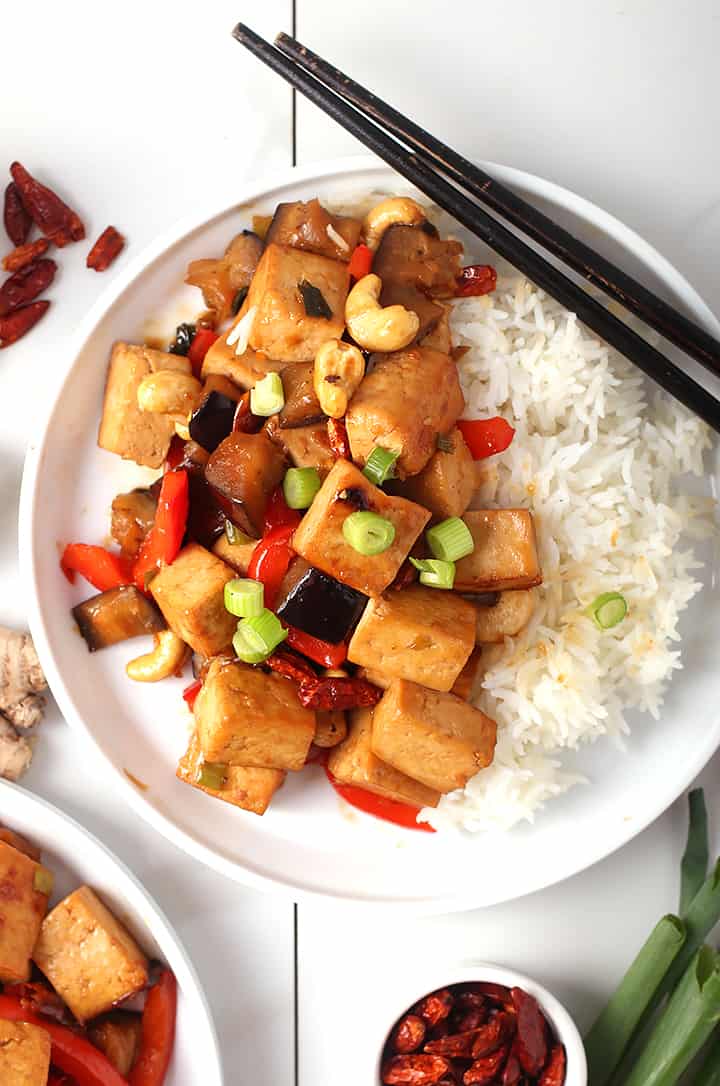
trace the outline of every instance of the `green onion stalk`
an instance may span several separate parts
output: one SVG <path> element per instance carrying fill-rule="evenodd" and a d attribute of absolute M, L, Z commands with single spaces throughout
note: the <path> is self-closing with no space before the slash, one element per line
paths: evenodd
<path fill-rule="evenodd" d="M 691 791 L 688 796 L 689 812 L 689 820 L 687 842 L 681 865 L 680 915 L 685 913 L 700 890 L 706 877 L 709 858 L 707 815 L 704 797 L 704 790 L 700 788 Z"/>

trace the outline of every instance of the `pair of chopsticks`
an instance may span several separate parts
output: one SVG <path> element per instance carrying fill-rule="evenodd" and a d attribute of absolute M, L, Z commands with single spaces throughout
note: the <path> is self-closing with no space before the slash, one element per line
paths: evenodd
<path fill-rule="evenodd" d="M 713 374 L 720 377 L 720 343 L 714 337 L 513 192 L 294 39 L 281 33 L 273 46 L 243 24 L 236 25 L 232 36 L 438 205 L 559 302 L 673 396 L 720 433 L 720 402 L 684 371 L 493 216 L 482 205 L 493 210 L 700 363 Z"/>

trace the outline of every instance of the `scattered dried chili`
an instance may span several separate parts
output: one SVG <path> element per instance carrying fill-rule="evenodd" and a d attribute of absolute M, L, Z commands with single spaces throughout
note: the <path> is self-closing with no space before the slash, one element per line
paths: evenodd
<path fill-rule="evenodd" d="M 392 1042 L 395 1052 L 399 1054 L 408 1054 L 417 1050 L 425 1040 L 426 1032 L 426 1023 L 417 1015 L 409 1014 L 401 1019 L 395 1030 Z"/>
<path fill-rule="evenodd" d="M 383 695 L 383 690 L 366 680 L 354 678 L 331 677 L 312 681 L 307 679 L 300 683 L 298 694 L 299 700 L 304 707 L 319 710 L 337 709 L 342 710 L 374 706 Z"/>
<path fill-rule="evenodd" d="M 517 1016 L 517 1029 L 516 1052 L 522 1068 L 529 1075 L 536 1076 L 542 1071 L 547 1059 L 547 1033 L 545 1020 L 535 998 L 519 987 L 514 987 L 511 993 Z"/>
<path fill-rule="evenodd" d="M 51 303 L 46 300 L 40 300 L 14 310 L 5 317 L 0 318 L 0 349 L 4 349 L 24 336 L 45 315 Z"/>
<path fill-rule="evenodd" d="M 52 283 L 57 269 L 55 262 L 49 259 L 40 259 L 15 273 L 0 286 L 0 317 L 4 317 L 12 311 L 34 300 Z"/>
<path fill-rule="evenodd" d="M 87 257 L 86 266 L 98 272 L 104 272 L 117 257 L 125 245 L 125 238 L 112 226 L 108 226 L 92 247 Z"/>
<path fill-rule="evenodd" d="M 15 247 L 22 246 L 27 240 L 32 224 L 32 219 L 23 205 L 18 187 L 13 180 L 5 189 L 3 218 L 6 231 L 11 241 Z"/>
<path fill-rule="evenodd" d="M 407 1055 L 397 1055 L 392 1058 L 382 1067 L 382 1082 L 387 1086 L 434 1086 L 452 1069 L 450 1064 L 444 1057 L 421 1054 L 411 1054 Z"/>
<path fill-rule="evenodd" d="M 497 280 L 497 274 L 495 268 L 489 265 L 472 265 L 463 268 L 457 283 L 456 292 L 457 297 L 483 296 L 496 290 Z"/>
<path fill-rule="evenodd" d="M 10 173 L 17 187 L 24 207 L 32 219 L 44 235 L 60 248 L 75 241 L 81 241 L 85 236 L 84 226 L 78 215 L 50 189 L 40 183 L 17 161 L 10 166 Z"/>
<path fill-rule="evenodd" d="M 13 273 L 27 266 L 46 253 L 50 246 L 50 242 L 45 238 L 40 238 L 33 242 L 17 247 L 3 258 L 2 262 L 2 266 L 5 271 Z"/>

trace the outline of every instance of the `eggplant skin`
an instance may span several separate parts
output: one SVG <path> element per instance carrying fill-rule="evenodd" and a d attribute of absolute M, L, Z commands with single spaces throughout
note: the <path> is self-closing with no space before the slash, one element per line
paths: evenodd
<path fill-rule="evenodd" d="M 157 633 L 168 627 L 158 607 L 134 586 L 121 586 L 93 596 L 72 609 L 73 616 L 90 652 L 142 635 Z"/>
<path fill-rule="evenodd" d="M 310 565 L 293 582 L 276 609 L 276 613 L 285 622 L 317 638 L 335 644 L 345 640 L 358 621 L 367 603 L 367 596 L 335 580 Z"/>
<path fill-rule="evenodd" d="M 190 419 L 189 426 L 190 438 L 209 453 L 214 452 L 217 447 L 232 431 L 237 402 L 218 390 L 211 390 L 204 398 Z"/>

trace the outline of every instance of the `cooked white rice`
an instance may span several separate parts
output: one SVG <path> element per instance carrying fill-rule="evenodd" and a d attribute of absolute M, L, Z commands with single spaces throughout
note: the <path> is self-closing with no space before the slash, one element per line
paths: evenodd
<path fill-rule="evenodd" d="M 535 516 L 544 579 L 533 620 L 519 638 L 507 639 L 482 681 L 476 703 L 499 723 L 495 763 L 475 776 L 465 788 L 444 797 L 436 810 L 426 809 L 421 816 L 439 830 L 458 826 L 469 831 L 509 828 L 523 819 L 530 821 L 547 800 L 581 781 L 561 768 L 560 753 L 606 735 L 620 742 L 628 729 L 624 712 L 633 707 L 657 717 L 671 672 L 681 667 L 678 616 L 701 587 L 694 575 L 700 564 L 681 535 L 694 540 L 709 534 L 712 502 L 674 491 L 678 476 L 703 473 L 703 454 L 710 444 L 707 427 L 675 402 L 652 392 L 634 366 L 589 334 L 570 313 L 522 277 L 509 271 L 492 296 L 457 301 L 452 318 L 454 341 L 470 348 L 459 364 L 469 417 L 504 416 L 518 431 L 508 452 L 485 462 L 476 506 L 527 506 Z M 614 629 L 600 632 L 583 612 L 599 594 L 619 590 L 629 602 L 629 616 Z"/>

